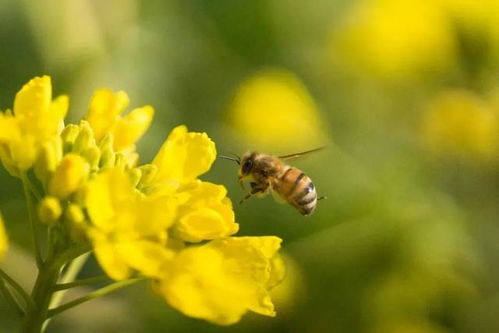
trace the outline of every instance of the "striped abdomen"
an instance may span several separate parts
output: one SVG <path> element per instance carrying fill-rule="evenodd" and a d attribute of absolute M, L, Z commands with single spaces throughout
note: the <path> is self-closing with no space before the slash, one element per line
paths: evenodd
<path fill-rule="evenodd" d="M 310 215 L 315 209 L 317 202 L 317 196 L 314 185 L 309 177 L 299 169 L 292 167 L 288 167 L 280 177 L 278 183 L 273 189 L 285 200 L 299 211 L 303 215 Z"/>

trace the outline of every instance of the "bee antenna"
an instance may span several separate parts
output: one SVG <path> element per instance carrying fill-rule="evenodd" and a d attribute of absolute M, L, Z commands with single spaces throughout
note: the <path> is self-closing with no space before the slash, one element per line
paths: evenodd
<path fill-rule="evenodd" d="M 219 155 L 216 157 L 228 160 L 235 161 L 239 166 L 240 162 L 240 158 L 236 155 L 237 157 L 226 156 L 222 155 Z"/>

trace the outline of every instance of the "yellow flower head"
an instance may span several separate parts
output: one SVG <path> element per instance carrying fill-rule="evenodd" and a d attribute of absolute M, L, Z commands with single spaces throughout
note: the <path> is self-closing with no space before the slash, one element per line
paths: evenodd
<path fill-rule="evenodd" d="M 214 184 L 207 182 L 196 181 L 192 183 L 179 193 L 178 197 L 183 198 L 184 202 L 179 206 L 178 215 L 179 217 L 174 226 L 175 235 L 184 241 L 191 242 L 198 242 L 204 240 L 212 240 L 229 236 L 237 232 L 239 227 L 235 221 L 235 217 L 230 199 L 226 197 L 227 191 L 224 186 Z"/>
<path fill-rule="evenodd" d="M 171 199 L 155 195 L 145 196 L 135 190 L 126 172 L 116 168 L 112 168 L 98 175 L 88 183 L 86 191 L 86 204 L 91 224 L 88 228 L 87 233 L 94 247 L 96 257 L 104 271 L 112 278 L 118 280 L 129 277 L 133 269 L 149 276 L 155 276 L 160 267 L 174 254 L 166 247 L 166 230 L 173 222 L 175 206 Z"/>
<path fill-rule="evenodd" d="M 284 70 L 267 70 L 258 73 L 244 81 L 237 91 L 233 102 L 229 110 L 230 124 L 235 132 L 249 145 L 268 150 L 297 150 L 323 145 L 326 137 L 316 105 L 303 83 L 293 74 Z"/>
<path fill-rule="evenodd" d="M 32 167 L 38 156 L 40 151 L 44 144 L 59 134 L 63 126 L 63 120 L 66 114 L 68 107 L 68 98 L 65 96 L 61 96 L 52 101 L 52 91 L 51 80 L 49 76 L 37 77 L 28 82 L 17 94 L 14 103 L 13 115 L 8 112 L 0 114 L 0 157 L 5 167 L 12 175 L 17 176 Z"/>
<path fill-rule="evenodd" d="M 361 0 L 354 5 L 352 9 L 347 15 L 347 19 L 340 31 L 335 31 L 332 40 L 332 50 L 333 54 L 341 53 L 343 61 L 351 63 L 352 67 L 383 78 L 401 78 L 420 75 L 430 70 L 450 68 L 455 61 L 454 33 L 452 23 L 442 10 L 439 1 L 429 0 Z"/>
<path fill-rule="evenodd" d="M 5 230 L 3 219 L 1 215 L 0 216 L 0 261 L 2 260 L 4 256 L 8 246 L 8 241 L 7 236 Z"/>
<path fill-rule="evenodd" d="M 95 92 L 91 100 L 90 105 L 86 119 L 90 124 L 95 134 L 96 139 L 99 140 L 107 134 L 112 134 L 114 138 L 114 145 L 113 147 L 115 151 L 121 151 L 129 149 L 133 149 L 135 144 L 150 126 L 154 113 L 153 107 L 149 106 L 140 107 L 133 110 L 124 116 L 121 115 L 128 105 L 129 101 L 128 95 L 122 91 L 115 93 L 107 89 L 100 89 Z"/>
<path fill-rule="evenodd" d="M 251 237 L 229 238 L 216 240 L 201 246 L 195 246 L 182 250 L 165 269 L 163 278 L 159 280 L 155 286 L 156 291 L 163 296 L 170 305 L 189 316 L 204 319 L 220 325 L 229 325 L 237 322 L 247 311 L 251 311 L 268 316 L 275 316 L 274 306 L 269 295 L 269 290 L 275 282 L 283 279 L 284 270 L 274 266 L 273 261 L 280 246 L 281 239 L 271 236 L 266 237 Z"/>
<path fill-rule="evenodd" d="M 466 91 L 450 91 L 441 94 L 433 100 L 424 116 L 423 129 L 424 139 L 430 149 L 435 152 L 459 155 L 459 156 L 480 157 L 484 158 L 497 156 L 499 147 L 499 112 L 495 112 L 493 108 L 485 101 L 471 93 Z"/>
<path fill-rule="evenodd" d="M 168 137 L 153 160 L 152 164 L 157 168 L 157 171 L 150 181 L 156 188 L 168 189 L 173 192 L 178 189 L 180 185 L 194 181 L 199 176 L 209 170 L 216 157 L 216 150 L 214 142 L 208 137 L 206 133 L 189 132 L 185 126 L 179 126 L 174 128 Z"/>

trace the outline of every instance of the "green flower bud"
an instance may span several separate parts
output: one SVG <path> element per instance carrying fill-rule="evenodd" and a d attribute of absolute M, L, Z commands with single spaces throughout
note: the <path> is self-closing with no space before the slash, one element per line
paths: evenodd
<path fill-rule="evenodd" d="M 74 143 L 79 133 L 79 128 L 78 126 L 73 124 L 68 124 L 63 130 L 60 136 L 62 140 L 64 153 L 70 152 L 72 150 L 73 146 Z"/>
<path fill-rule="evenodd" d="M 92 146 L 96 145 L 93 131 L 90 125 L 87 121 L 82 120 L 80 123 L 80 128 L 79 133 L 75 140 L 72 151 L 81 155 L 84 151 Z"/>
<path fill-rule="evenodd" d="M 97 146 L 93 146 L 89 148 L 83 153 L 83 156 L 87 161 L 90 165 L 91 171 L 97 171 L 99 168 L 99 161 L 101 156 L 101 152 L 99 148 Z"/>
<path fill-rule="evenodd" d="M 141 170 L 138 168 L 134 168 L 129 170 L 128 171 L 132 185 L 134 186 L 132 187 L 137 187 L 138 183 L 139 184 L 142 174 Z"/>
<path fill-rule="evenodd" d="M 34 170 L 35 174 L 40 181 L 44 184 L 46 184 L 58 165 L 62 158 L 62 139 L 59 137 L 54 137 L 51 141 L 47 142 L 42 148 L 39 156 L 34 166 Z"/>
<path fill-rule="evenodd" d="M 111 167 L 115 165 L 116 158 L 115 153 L 113 149 L 113 137 L 111 134 L 107 134 L 100 142 L 99 146 L 101 154 L 101 157 L 99 163 L 100 168 L 104 168 Z"/>
<path fill-rule="evenodd" d="M 141 170 L 141 178 L 138 186 L 141 187 L 145 187 L 149 185 L 153 180 L 157 173 L 158 169 L 156 165 L 152 164 L 146 164 L 137 168 Z"/>
<path fill-rule="evenodd" d="M 60 203 L 58 199 L 52 196 L 45 196 L 40 202 L 38 206 L 38 215 L 41 222 L 48 225 L 52 225 L 58 220 L 62 213 L 62 209 Z"/>
<path fill-rule="evenodd" d="M 69 204 L 65 212 L 65 219 L 69 222 L 70 226 L 70 232 L 71 238 L 77 241 L 81 241 L 85 239 L 86 235 L 85 231 L 86 227 L 85 216 L 82 210 L 79 205 L 73 204 Z"/>

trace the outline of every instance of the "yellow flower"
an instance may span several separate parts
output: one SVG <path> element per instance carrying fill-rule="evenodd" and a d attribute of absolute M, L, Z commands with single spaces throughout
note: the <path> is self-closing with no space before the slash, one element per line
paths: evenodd
<path fill-rule="evenodd" d="M 416 76 L 431 70 L 439 70 L 452 68 L 455 63 L 455 41 L 452 23 L 437 1 L 429 0 L 363 0 L 358 2 L 346 16 L 346 22 L 339 31 L 335 31 L 332 41 L 332 50 L 333 54 L 341 53 L 343 60 L 352 64 L 353 68 L 385 78 L 403 78 L 409 76 Z"/>
<path fill-rule="evenodd" d="M 90 169 L 89 164 L 80 156 L 73 153 L 69 153 L 63 157 L 60 163 L 56 169 L 52 178 L 50 179 L 49 184 L 48 192 L 60 199 L 64 199 L 79 188 L 88 177 Z"/>
<path fill-rule="evenodd" d="M 8 111 L 0 115 L 0 157 L 5 167 L 12 175 L 17 176 L 32 167 L 38 156 L 40 151 L 44 144 L 60 133 L 68 107 L 68 98 L 65 96 L 61 96 L 52 101 L 52 92 L 51 79 L 47 76 L 37 77 L 28 82 L 17 94 L 14 103 L 13 115 Z"/>
<path fill-rule="evenodd" d="M 128 278 L 134 269 L 148 276 L 155 276 L 162 265 L 172 257 L 173 252 L 166 247 L 167 237 L 166 230 L 173 222 L 175 206 L 171 199 L 156 195 L 144 196 L 134 189 L 126 172 L 115 168 L 98 175 L 88 183 L 86 191 L 86 205 L 91 222 L 86 232 L 94 247 L 96 258 L 103 269 L 111 278 L 119 280 Z"/>
<path fill-rule="evenodd" d="M 209 170 L 216 157 L 216 150 L 214 142 L 208 137 L 206 133 L 188 132 L 187 127 L 182 125 L 174 128 L 151 163 L 157 167 L 157 171 L 155 175 L 151 180 L 156 188 L 162 187 L 163 190 L 168 189 L 171 191 L 178 189 L 180 185 L 194 181 L 200 175 Z"/>
<path fill-rule="evenodd" d="M 435 98 L 424 115 L 423 124 L 423 131 L 424 139 L 430 149 L 435 152 L 453 154 L 472 157 L 480 157 L 484 158 L 498 156 L 499 142 L 499 113 L 494 111 L 493 107 L 486 101 L 475 95 L 470 92 L 457 90 L 443 93 Z"/>
<path fill-rule="evenodd" d="M 214 142 L 204 133 L 189 132 L 185 126 L 178 126 L 172 131 L 151 164 L 155 168 L 154 175 L 147 181 L 151 191 L 174 196 L 179 204 L 178 212 L 174 229 L 174 235 L 183 241 L 196 242 L 225 237 L 236 233 L 238 229 L 230 200 L 226 197 L 227 191 L 223 186 L 197 180 L 196 177 L 208 171 L 216 157 L 216 150 Z"/>
<path fill-rule="evenodd" d="M 274 266 L 273 261 L 280 246 L 281 239 L 271 236 L 266 237 L 244 237 L 215 240 L 201 246 L 194 246 L 182 250 L 165 269 L 163 278 L 156 283 L 155 290 L 164 297 L 169 304 L 186 315 L 207 320 L 220 325 L 229 325 L 237 322 L 249 310 L 266 316 L 275 316 L 274 307 L 268 291 L 275 283 L 283 278 L 284 270 Z"/>
<path fill-rule="evenodd" d="M 119 151 L 133 149 L 135 144 L 149 127 L 153 117 L 154 111 L 151 106 L 146 106 L 134 109 L 124 116 L 119 116 L 129 104 L 128 95 L 122 91 L 115 93 L 107 89 L 100 89 L 95 92 L 92 98 L 86 119 L 90 124 L 95 134 L 96 139 L 99 140 L 109 133 L 113 135 L 114 139 L 114 150 Z"/>
<path fill-rule="evenodd" d="M 237 232 L 239 227 L 235 221 L 235 217 L 230 199 L 226 197 L 227 191 L 224 186 L 214 184 L 207 182 L 196 181 L 190 184 L 183 191 L 178 193 L 178 197 L 186 201 L 179 206 L 178 214 L 179 219 L 174 226 L 175 235 L 184 241 L 193 242 L 198 242 L 204 240 L 212 240 L 229 236 Z"/>
<path fill-rule="evenodd" d="M 293 74 L 284 70 L 266 70 L 258 73 L 244 81 L 236 93 L 234 100 L 229 110 L 230 124 L 246 143 L 261 149 L 271 150 L 294 151 L 323 145 L 326 140 L 326 136 L 318 110 L 316 105 L 303 83 Z"/>
<path fill-rule="evenodd" d="M 0 216 L 0 261 L 2 260 L 4 256 L 8 246 L 8 241 L 7 236 L 5 230 L 3 219 L 1 215 Z"/>

